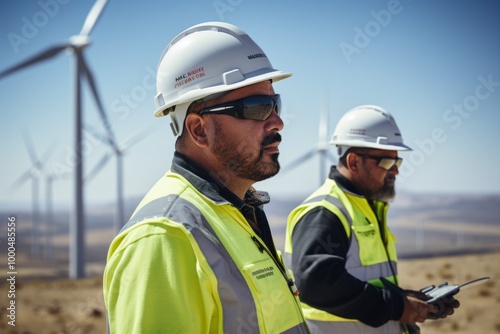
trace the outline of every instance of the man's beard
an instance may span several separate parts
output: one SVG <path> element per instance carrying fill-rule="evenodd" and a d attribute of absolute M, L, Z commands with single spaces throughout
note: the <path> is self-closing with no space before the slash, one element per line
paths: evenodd
<path fill-rule="evenodd" d="M 384 181 L 384 186 L 381 188 L 371 196 L 371 199 L 384 202 L 390 202 L 395 196 L 395 186 L 393 185 L 389 185 L 388 182 L 390 179 L 394 185 L 395 175 L 388 173 Z"/>
<path fill-rule="evenodd" d="M 278 160 L 279 152 L 271 156 L 272 162 L 263 162 L 264 147 L 270 144 L 281 141 L 281 135 L 277 133 L 270 134 L 264 138 L 258 155 L 254 158 L 254 151 L 248 148 L 244 142 L 237 145 L 232 145 L 233 141 L 231 138 L 227 138 L 218 123 L 215 121 L 215 129 L 217 140 L 214 145 L 213 152 L 226 169 L 241 178 L 255 181 L 255 182 L 267 179 L 279 173 L 280 167 Z"/>

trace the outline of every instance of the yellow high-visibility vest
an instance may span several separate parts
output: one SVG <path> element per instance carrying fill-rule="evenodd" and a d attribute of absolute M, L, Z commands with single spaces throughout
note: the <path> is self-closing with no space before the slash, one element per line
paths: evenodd
<path fill-rule="evenodd" d="M 182 176 L 169 171 L 149 192 L 139 206 L 124 230 L 114 239 L 109 250 L 104 276 L 104 297 L 108 315 L 110 332 L 118 333 L 309 333 L 297 297 L 293 294 L 277 264 L 277 260 L 272 258 L 264 244 L 251 228 L 239 210 L 221 197 L 214 197 L 215 191 L 208 196 L 200 192 Z"/>
<path fill-rule="evenodd" d="M 292 234 L 295 226 L 302 217 L 312 210 L 321 206 L 326 208 L 340 219 L 350 243 L 346 261 L 346 269 L 348 273 L 361 280 L 377 286 L 384 287 L 379 277 L 383 277 L 397 285 L 397 256 L 395 244 L 396 240 L 391 231 L 387 228 L 386 217 L 388 207 L 386 203 L 375 201 L 373 210 L 365 198 L 355 194 L 344 192 L 333 179 L 328 178 L 323 185 L 312 194 L 300 205 L 291 212 L 288 218 L 285 241 L 285 261 L 290 269 L 294 269 L 291 265 L 291 256 L 293 251 Z M 314 322 L 316 328 L 324 328 L 325 332 L 335 330 L 344 334 L 351 333 L 359 333 L 361 329 L 363 333 L 401 333 L 399 321 L 390 321 L 382 326 L 377 328 L 370 327 L 354 319 L 343 318 L 302 303 L 304 315 L 309 323 Z"/>

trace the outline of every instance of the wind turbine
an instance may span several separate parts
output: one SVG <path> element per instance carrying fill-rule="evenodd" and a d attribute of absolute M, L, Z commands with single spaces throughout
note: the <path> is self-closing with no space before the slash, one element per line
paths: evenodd
<path fill-rule="evenodd" d="M 75 98 L 74 139 L 75 151 L 74 200 L 72 214 L 70 224 L 70 255 L 69 272 L 70 278 L 81 278 L 85 276 L 84 220 L 83 171 L 82 138 L 82 80 L 86 79 L 91 91 L 97 105 L 100 116 L 108 132 L 108 136 L 114 144 L 114 137 L 112 133 L 97 90 L 93 76 L 85 61 L 83 51 L 90 43 L 89 35 L 97 22 L 108 0 L 97 0 L 88 14 L 81 30 L 79 34 L 70 38 L 68 42 L 61 44 L 55 45 L 24 61 L 1 72 L 0 73 L 0 79 L 12 73 L 32 65 L 49 59 L 67 50 L 75 57 Z"/>
<path fill-rule="evenodd" d="M 46 259 L 53 259 L 53 245 L 54 223 L 54 219 L 52 201 L 52 183 L 54 179 L 54 175 L 47 175 L 46 178 L 46 217 L 45 246 L 45 250 L 44 254 Z"/>
<path fill-rule="evenodd" d="M 84 182 L 88 182 L 96 176 L 107 163 L 113 154 L 116 156 L 116 175 L 117 179 L 116 184 L 117 188 L 116 191 L 117 200 L 115 209 L 116 209 L 113 227 L 116 235 L 122 228 L 125 222 L 123 190 L 123 156 L 129 149 L 154 132 L 157 128 L 152 130 L 152 125 L 141 130 L 127 139 L 121 145 L 115 145 L 107 138 L 103 138 L 92 128 L 86 125 L 85 129 L 91 133 L 96 138 L 111 146 L 112 151 L 105 154 L 86 177 Z"/>
<path fill-rule="evenodd" d="M 47 259 L 53 259 L 54 254 L 53 249 L 53 238 L 55 231 L 53 204 L 53 181 L 59 181 L 69 179 L 69 177 L 64 175 L 60 175 L 57 173 L 45 173 L 46 195 L 46 211 L 45 220 L 46 224 L 45 239 L 45 250 L 44 254 Z"/>
<path fill-rule="evenodd" d="M 327 175 L 326 167 L 327 159 L 335 160 L 329 151 L 330 146 L 328 139 L 328 103 L 325 98 L 324 96 L 321 111 L 318 134 L 319 138 L 318 142 L 315 148 L 307 152 L 287 165 L 282 169 L 281 174 L 286 173 L 299 166 L 315 156 L 315 155 L 319 155 L 320 162 L 319 171 L 319 182 L 320 186 L 325 180 Z"/>
<path fill-rule="evenodd" d="M 39 230 L 39 225 L 42 221 L 40 213 L 39 198 L 39 180 L 42 175 L 45 164 L 52 152 L 53 146 L 49 146 L 44 153 L 41 158 L 39 158 L 34 148 L 32 140 L 27 133 L 23 131 L 22 136 L 25 146 L 32 164 L 32 166 L 25 172 L 11 185 L 11 189 L 16 189 L 30 179 L 32 183 L 32 213 L 31 218 L 32 224 L 31 235 L 32 239 L 31 246 L 31 257 L 37 257 L 40 255 Z"/>

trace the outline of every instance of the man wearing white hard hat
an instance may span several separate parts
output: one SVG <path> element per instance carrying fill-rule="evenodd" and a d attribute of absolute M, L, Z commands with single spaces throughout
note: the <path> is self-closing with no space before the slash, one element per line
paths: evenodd
<path fill-rule="evenodd" d="M 146 195 L 122 230 L 111 244 L 104 276 L 104 295 L 108 316 L 109 332 L 117 333 L 309 333 L 291 274 L 283 263 L 281 254 L 276 250 L 262 205 L 269 201 L 268 193 L 256 191 L 252 186 L 256 182 L 274 176 L 279 170 L 278 156 L 283 122 L 280 117 L 281 101 L 271 84 L 292 75 L 273 68 L 264 51 L 241 29 L 227 23 L 209 22 L 194 26 L 182 32 L 169 43 L 160 60 L 157 78 L 156 117 L 169 116 L 172 130 L 177 139 L 171 168 Z"/>
<path fill-rule="evenodd" d="M 333 166 L 325 183 L 289 214 L 287 226 L 285 248 L 285 261 L 294 273 L 297 285 L 300 291 L 303 310 L 312 333 L 349 333 L 384 334 L 419 333 L 417 324 L 429 319 L 443 318 L 453 313 L 453 309 L 458 307 L 458 301 L 452 298 L 438 306 L 426 303 L 424 293 L 399 288 L 395 239 L 387 225 L 388 202 L 395 196 L 395 181 L 402 161 L 397 152 L 411 150 L 404 143 L 399 129 L 392 115 L 381 107 L 365 104 L 349 111 L 339 120 L 330 143 L 336 145 L 339 157 L 338 166 Z"/>

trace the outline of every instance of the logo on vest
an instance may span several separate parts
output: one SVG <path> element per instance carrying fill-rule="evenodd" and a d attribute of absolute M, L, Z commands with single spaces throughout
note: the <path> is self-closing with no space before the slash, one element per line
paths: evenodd
<path fill-rule="evenodd" d="M 275 270 L 273 266 L 269 266 L 269 267 L 262 268 L 251 272 L 252 276 L 256 278 L 258 280 L 274 275 L 274 270 Z"/>
<path fill-rule="evenodd" d="M 356 230 L 356 234 L 358 234 L 360 236 L 364 237 L 368 237 L 375 236 L 375 232 L 376 233 L 374 229 L 366 231 L 362 231 Z"/>

